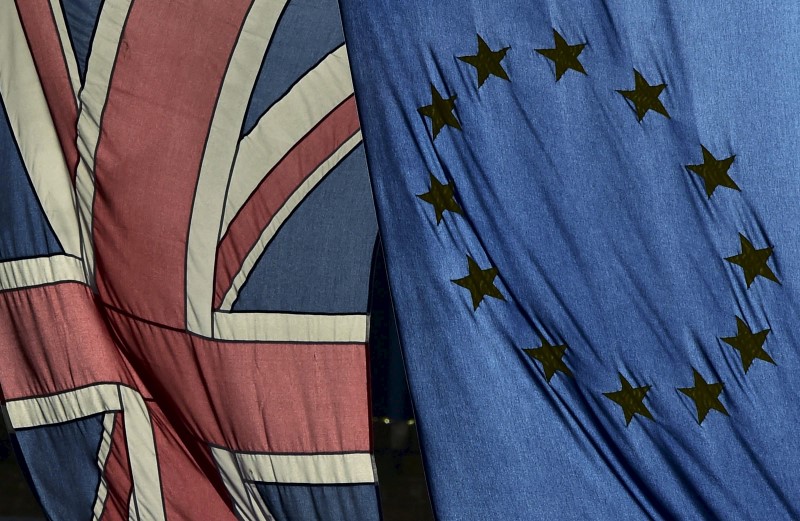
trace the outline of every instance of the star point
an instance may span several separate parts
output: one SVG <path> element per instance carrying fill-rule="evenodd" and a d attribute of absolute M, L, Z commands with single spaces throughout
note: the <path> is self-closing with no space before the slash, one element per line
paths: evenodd
<path fill-rule="evenodd" d="M 469 290 L 472 300 L 473 310 L 476 310 L 487 295 L 505 302 L 505 298 L 493 282 L 498 274 L 497 268 L 493 267 L 482 269 L 472 257 L 467 254 L 468 266 L 468 275 L 459 279 L 453 279 L 452 282 Z"/>
<path fill-rule="evenodd" d="M 443 127 L 448 126 L 461 131 L 461 126 L 458 120 L 453 113 L 455 106 L 456 94 L 444 99 L 432 83 L 430 84 L 432 101 L 431 104 L 419 108 L 418 111 L 422 116 L 430 118 L 432 126 L 433 138 L 437 137 Z"/>
<path fill-rule="evenodd" d="M 749 288 L 754 280 L 759 276 L 763 277 L 779 284 L 781 283 L 767 263 L 773 252 L 773 247 L 768 247 L 760 249 L 756 249 L 748 239 L 740 232 L 739 237 L 740 237 L 741 253 L 730 257 L 726 257 L 725 260 L 733 264 L 740 266 L 743 270 L 747 287 Z"/>
<path fill-rule="evenodd" d="M 707 150 L 705 146 L 701 145 L 703 157 L 703 163 L 698 165 L 686 165 L 687 169 L 703 179 L 706 193 L 709 199 L 717 187 L 726 187 L 740 192 L 740 189 L 733 179 L 729 176 L 728 172 L 735 159 L 735 154 L 723 159 L 717 159 Z"/>
<path fill-rule="evenodd" d="M 710 411 L 715 410 L 729 417 L 729 413 L 719 399 L 719 396 L 723 390 L 724 384 L 718 382 L 714 383 L 708 383 L 697 370 L 693 369 L 694 381 L 694 386 L 689 388 L 678 388 L 679 391 L 693 400 L 697 411 L 698 419 L 698 423 L 702 424 Z"/>
<path fill-rule="evenodd" d="M 562 35 L 553 28 L 554 48 L 549 48 L 535 49 L 535 51 L 553 62 L 555 66 L 555 71 L 556 81 L 559 81 L 564 74 L 570 69 L 574 70 L 582 74 L 587 75 L 586 71 L 578 58 L 587 43 L 581 43 L 572 45 L 568 44 Z"/>
<path fill-rule="evenodd" d="M 488 78 L 491 75 L 510 81 L 506 71 L 501 63 L 510 47 L 507 46 L 496 51 L 491 50 L 489 46 L 480 35 L 477 35 L 478 45 L 477 55 L 458 56 L 458 59 L 472 66 L 476 69 L 478 76 L 478 88 L 480 88 Z"/>
<path fill-rule="evenodd" d="M 625 416 L 626 426 L 630 424 L 635 415 L 638 414 L 653 421 L 652 414 L 644 403 L 644 398 L 651 388 L 649 385 L 638 387 L 633 387 L 621 373 L 618 374 L 621 385 L 621 389 L 618 391 L 603 393 L 604 396 L 613 401 L 621 407 Z"/>
<path fill-rule="evenodd" d="M 738 316 L 736 317 L 737 327 L 737 334 L 732 337 L 720 337 L 721 340 L 739 352 L 744 371 L 747 373 L 754 360 L 758 359 L 772 364 L 777 365 L 769 354 L 764 350 L 763 346 L 767 337 L 771 330 L 768 328 L 754 333 L 746 323 Z"/>
<path fill-rule="evenodd" d="M 568 368 L 563 359 L 565 353 L 568 348 L 568 344 L 554 345 L 550 344 L 544 337 L 540 336 L 541 346 L 537 348 L 527 348 L 523 350 L 531 359 L 540 362 L 545 375 L 546 382 L 550 382 L 556 372 L 561 372 L 570 377 L 573 377 L 572 371 Z"/>
<path fill-rule="evenodd" d="M 616 90 L 626 99 L 633 103 L 637 116 L 638 121 L 642 121 L 647 112 L 651 110 L 661 114 L 670 120 L 670 116 L 659 98 L 660 95 L 666 87 L 666 84 L 650 85 L 641 74 L 638 70 L 634 69 L 634 73 L 635 83 L 634 90 Z"/>
<path fill-rule="evenodd" d="M 455 200 L 454 195 L 454 184 L 452 180 L 445 184 L 441 183 L 431 172 L 430 177 L 430 188 L 428 192 L 422 194 L 418 194 L 417 197 L 433 206 L 435 214 L 437 225 L 441 222 L 445 211 L 449 211 L 458 214 L 462 214 L 462 209 Z"/>

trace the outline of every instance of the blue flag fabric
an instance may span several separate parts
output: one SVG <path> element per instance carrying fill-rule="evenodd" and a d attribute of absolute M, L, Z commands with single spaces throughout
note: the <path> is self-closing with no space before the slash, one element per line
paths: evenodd
<path fill-rule="evenodd" d="M 584 519 L 800 519 L 800 352 L 800 212 L 798 71 L 800 67 L 800 4 L 792 0 L 729 2 L 595 2 L 583 0 L 404 1 L 342 0 L 345 28 L 409 381 L 417 412 L 434 509 L 439 520 Z"/>

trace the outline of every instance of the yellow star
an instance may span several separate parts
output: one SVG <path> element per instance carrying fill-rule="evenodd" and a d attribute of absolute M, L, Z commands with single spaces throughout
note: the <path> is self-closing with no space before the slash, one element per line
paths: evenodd
<path fill-rule="evenodd" d="M 647 82 L 638 70 L 634 69 L 635 82 L 635 86 L 634 90 L 617 90 L 622 96 L 629 100 L 634 104 L 638 121 L 642 121 L 646 113 L 650 110 L 652 110 L 663 115 L 669 119 L 669 115 L 659 98 L 662 91 L 666 88 L 666 84 L 650 85 Z"/>
<path fill-rule="evenodd" d="M 524 352 L 532 359 L 540 362 L 545 373 L 545 379 L 549 382 L 556 372 L 559 371 L 572 378 L 572 373 L 563 360 L 563 356 L 568 348 L 566 344 L 553 346 L 547 340 L 540 336 L 541 346 L 537 348 L 523 349 Z"/>
<path fill-rule="evenodd" d="M 468 255 L 468 275 L 459 279 L 453 279 L 452 282 L 469 290 L 472 298 L 473 309 L 476 310 L 486 295 L 504 301 L 505 299 L 493 282 L 498 274 L 498 270 L 493 267 L 486 269 L 481 269 L 472 257 Z"/>
<path fill-rule="evenodd" d="M 709 411 L 713 409 L 718 411 L 728 416 L 728 412 L 722 403 L 720 402 L 719 397 L 723 389 L 723 383 L 708 383 L 704 379 L 697 371 L 693 369 L 694 379 L 694 387 L 688 388 L 678 388 L 680 392 L 690 397 L 695 403 L 698 416 L 698 421 L 701 425 Z"/>
<path fill-rule="evenodd" d="M 773 251 L 773 247 L 768 247 L 761 249 L 755 249 L 752 244 L 744 235 L 740 233 L 741 253 L 724 259 L 729 262 L 738 265 L 743 269 L 748 289 L 758 275 L 781 284 L 767 263 Z"/>
<path fill-rule="evenodd" d="M 699 176 L 703 179 L 708 198 L 710 198 L 716 188 L 721 186 L 740 191 L 740 189 L 727 173 L 735 159 L 735 154 L 723 159 L 717 160 L 702 144 L 703 164 L 697 165 L 686 165 L 686 168 Z"/>
<path fill-rule="evenodd" d="M 721 340 L 737 350 L 740 354 L 743 368 L 746 374 L 755 359 L 759 359 L 767 362 L 776 365 L 774 361 L 768 353 L 762 348 L 767 336 L 771 330 L 767 329 L 754 333 L 744 321 L 737 316 L 736 318 L 737 326 L 737 334 L 733 337 L 722 337 Z"/>
<path fill-rule="evenodd" d="M 423 194 L 418 194 L 417 197 L 430 204 L 434 207 L 437 224 L 439 224 L 445 211 L 450 211 L 458 214 L 462 214 L 462 210 L 454 198 L 454 185 L 452 181 L 447 184 L 441 184 L 434 175 L 430 173 L 430 190 Z"/>
<path fill-rule="evenodd" d="M 506 47 L 493 52 L 479 34 L 478 37 L 478 51 L 476 55 L 457 57 L 462 61 L 466 62 L 476 68 L 478 75 L 478 87 L 480 88 L 490 75 L 496 76 L 509 81 L 508 76 L 501 63 L 510 47 Z"/>
<path fill-rule="evenodd" d="M 461 130 L 461 126 L 453 113 L 457 96 L 453 95 L 445 100 L 432 83 L 431 86 L 432 104 L 418 108 L 418 111 L 421 115 L 430 118 L 432 123 L 433 138 L 435 139 L 441 130 L 446 125 Z"/>
<path fill-rule="evenodd" d="M 602 394 L 622 407 L 626 422 L 626 426 L 630 424 L 635 414 L 639 414 L 653 421 L 652 415 L 648 408 L 644 405 L 643 401 L 652 386 L 648 385 L 634 388 L 620 372 L 618 374 L 622 388 L 618 391 L 605 393 Z"/>
<path fill-rule="evenodd" d="M 550 49 L 544 48 L 535 51 L 554 62 L 555 68 L 556 82 L 560 79 L 567 70 L 571 69 L 583 74 L 587 74 L 583 66 L 578 58 L 586 44 L 582 43 L 571 45 L 567 43 L 563 36 L 553 29 L 555 47 Z"/>

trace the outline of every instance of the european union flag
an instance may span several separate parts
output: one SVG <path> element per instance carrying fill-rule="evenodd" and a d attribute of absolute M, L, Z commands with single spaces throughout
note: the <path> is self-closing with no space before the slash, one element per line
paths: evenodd
<path fill-rule="evenodd" d="M 454 0 L 342 0 L 345 28 L 406 363 L 417 414 L 435 512 L 441 520 L 626 519 L 800 519 L 800 230 L 800 86 L 800 4 L 793 0 L 729 2 L 724 1 Z"/>

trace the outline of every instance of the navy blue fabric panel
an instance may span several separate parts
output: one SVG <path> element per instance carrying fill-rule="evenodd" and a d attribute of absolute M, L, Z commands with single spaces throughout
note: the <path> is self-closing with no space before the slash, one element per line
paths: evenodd
<path fill-rule="evenodd" d="M 371 521 L 380 519 L 378 488 L 373 484 L 350 485 L 313 486 L 257 483 L 256 486 L 271 513 L 277 521 Z"/>
<path fill-rule="evenodd" d="M 797 324 L 800 307 L 800 179 L 798 171 L 800 112 L 796 73 L 800 68 L 800 4 L 795 0 L 759 2 L 600 2 L 589 0 L 408 0 L 404 1 L 341 0 L 346 35 L 404 355 L 437 519 L 568 520 L 714 519 L 800 519 L 800 403 L 800 329 Z M 453 188 L 432 188 L 430 174 Z"/>
<path fill-rule="evenodd" d="M 85 79 L 86 67 L 96 25 L 103 0 L 62 0 L 63 9 L 78 67 L 82 85 Z"/>
<path fill-rule="evenodd" d="M 4 103 L 0 102 L 1 117 L 0 122 L 0 261 L 23 258 L 49 255 L 63 251 L 52 230 L 33 191 L 26 169 L 10 126 Z"/>
<path fill-rule="evenodd" d="M 97 455 L 103 432 L 103 415 L 101 414 L 79 420 L 57 425 L 21 430 L 14 432 L 13 437 L 22 456 L 20 460 L 24 465 L 45 513 L 50 519 L 67 521 L 76 520 L 84 521 L 90 519 L 100 479 L 100 473 L 97 463 Z"/>
<path fill-rule="evenodd" d="M 255 125 L 262 114 L 291 88 L 294 83 L 328 54 L 345 42 L 336 0 L 290 0 L 277 26 L 253 91 L 251 100 L 245 119 L 244 134 L 248 133 Z"/>
<path fill-rule="evenodd" d="M 249 279 L 245 282 L 233 307 L 233 311 L 278 311 L 320 313 L 364 313 L 367 308 L 372 251 L 377 233 L 377 228 L 363 145 L 359 145 L 310 193 L 280 230 L 250 273 Z"/>

